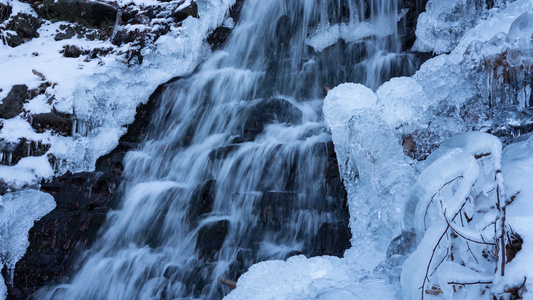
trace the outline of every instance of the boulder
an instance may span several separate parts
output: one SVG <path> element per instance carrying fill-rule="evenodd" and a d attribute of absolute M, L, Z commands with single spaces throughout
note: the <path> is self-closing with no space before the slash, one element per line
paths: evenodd
<path fill-rule="evenodd" d="M 230 223 L 229 220 L 219 220 L 221 221 L 216 221 L 206 224 L 202 227 L 199 230 L 195 249 L 198 253 L 200 259 L 210 261 L 214 258 L 215 254 L 220 250 L 224 242 L 226 236 L 228 232 Z"/>
<path fill-rule="evenodd" d="M 302 116 L 302 112 L 288 101 L 283 99 L 273 98 L 269 98 L 251 106 L 248 111 L 248 117 L 244 124 L 243 137 L 247 140 L 253 140 L 257 135 L 261 133 L 266 125 L 273 123 L 282 123 L 297 124 L 301 122 Z"/>
<path fill-rule="evenodd" d="M 60 30 L 62 30 L 62 31 L 56 34 L 54 38 L 54 40 L 58 41 L 72 38 L 73 37 L 76 35 L 76 31 L 72 26 L 68 25 L 60 25 Z"/>
<path fill-rule="evenodd" d="M 37 32 L 38 28 L 40 27 L 41 23 L 38 18 L 35 17 L 28 14 L 18 14 L 11 19 L 8 23 L 6 27 L 7 30 L 11 30 L 16 32 L 19 37 L 23 39 L 29 39 L 40 36 Z"/>
<path fill-rule="evenodd" d="M 194 192 L 193 197 L 191 197 L 191 202 L 189 208 L 188 217 L 191 223 L 195 224 L 199 217 L 212 211 L 213 205 L 215 198 L 214 190 L 215 180 L 211 179 L 199 185 Z"/>
<path fill-rule="evenodd" d="M 80 49 L 77 47 L 73 45 L 68 45 L 64 47 L 63 57 L 76 58 L 80 56 L 81 56 L 82 53 Z"/>
<path fill-rule="evenodd" d="M 7 119 L 13 118 L 21 113 L 23 108 L 23 104 L 27 98 L 28 87 L 25 85 L 15 85 L 8 94 L 7 97 L 3 99 L 0 105 L 0 118 Z"/>
<path fill-rule="evenodd" d="M 24 43 L 24 41 L 22 38 L 15 34 L 11 34 L 10 32 L 6 32 L 4 38 L 4 40 L 7 45 L 11 47 L 15 47 Z"/>

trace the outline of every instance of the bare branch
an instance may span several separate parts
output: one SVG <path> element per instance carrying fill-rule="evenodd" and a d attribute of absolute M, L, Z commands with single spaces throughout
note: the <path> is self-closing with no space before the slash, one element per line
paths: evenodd
<path fill-rule="evenodd" d="M 428 263 L 425 276 L 423 282 L 421 289 L 422 291 L 422 300 L 424 299 L 424 293 L 426 281 L 430 280 L 428 279 L 431 265 L 437 249 L 444 236 L 445 236 L 449 228 L 449 225 L 448 225 L 435 245 L 435 246 L 433 249 L 432 254 Z"/>
<path fill-rule="evenodd" d="M 491 281 L 486 281 L 470 282 L 459 282 L 451 281 L 453 282 L 448 282 L 448 284 L 461 285 L 468 285 L 485 284 L 493 284 L 493 282 Z"/>

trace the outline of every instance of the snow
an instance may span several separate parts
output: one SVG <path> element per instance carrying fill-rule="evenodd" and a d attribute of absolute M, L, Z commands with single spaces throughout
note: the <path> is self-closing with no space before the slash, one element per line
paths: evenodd
<path fill-rule="evenodd" d="M 92 41 L 75 37 L 67 40 L 55 41 L 54 35 L 65 22 L 45 22 L 38 31 L 40 36 L 14 48 L 0 44 L 0 62 L 3 70 L 11 70 L 0 74 L 0 99 L 3 99 L 15 84 L 26 84 L 29 89 L 36 88 L 42 83 L 41 78 L 33 74 L 32 70 L 38 71 L 53 85 L 47 89 L 46 93 L 25 104 L 24 109 L 33 113 L 50 112 L 53 108 L 61 112 L 74 113 L 76 119 L 73 137 L 56 136 L 50 139 L 51 133 L 36 134 L 22 118 L 17 117 L 13 120 L 0 120 L 4 124 L 4 128 L 0 133 L 0 140 L 16 142 L 21 138 L 32 140 L 47 140 L 51 147 L 47 154 L 53 155 L 58 163 L 53 167 L 57 175 L 67 171 L 76 172 L 93 170 L 97 159 L 115 148 L 121 135 L 125 133 L 125 126 L 133 121 L 137 105 L 146 101 L 158 85 L 174 77 L 190 74 L 209 50 L 204 40 L 209 31 L 222 24 L 226 17 L 226 12 L 235 0 L 211 0 L 198 3 L 200 19 L 188 18 L 183 21 L 181 28 L 174 28 L 168 33 L 157 40 L 154 44 L 143 49 L 143 63 L 139 65 L 132 65 L 122 62 L 123 58 L 117 54 L 113 55 L 101 56 L 97 59 L 86 59 L 84 55 L 77 58 L 64 58 L 60 52 L 67 45 L 74 45 L 85 51 L 96 49 L 111 49 L 116 52 L 129 50 L 128 45 L 117 47 L 109 41 Z M 25 166 L 4 166 L 0 170 L 0 179 L 15 187 L 35 183 L 37 179 L 50 178 L 53 173 L 43 171 L 46 167 L 30 169 Z M 15 10 L 31 9 L 29 5 L 15 0 L 9 2 Z M 132 1 L 138 5 L 151 5 L 153 1 Z M 185 8 L 191 1 L 185 1 L 178 9 Z M 50 164 L 41 158 L 40 163 Z"/>
<path fill-rule="evenodd" d="M 43 192 L 32 190 L 24 190 L 11 193 L 8 193 L 1 197 L 2 203 L 0 207 L 0 268 L 7 266 L 8 274 L 13 279 L 15 265 L 24 255 L 29 244 L 28 239 L 28 232 L 36 221 L 54 209 L 56 205 L 52 196 Z M 3 279 L 0 279 L 0 298 L 6 294 L 6 287 Z"/>

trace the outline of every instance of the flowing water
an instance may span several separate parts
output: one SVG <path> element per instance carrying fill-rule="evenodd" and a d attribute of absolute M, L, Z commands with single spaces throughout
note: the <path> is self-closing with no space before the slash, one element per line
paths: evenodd
<path fill-rule="evenodd" d="M 125 159 L 125 194 L 120 210 L 111 213 L 102 237 L 84 259 L 83 266 L 70 283 L 41 291 L 38 297 L 54 299 L 219 299 L 230 290 L 216 281 L 220 277 L 236 280 L 252 263 L 268 259 L 284 259 L 294 254 L 319 255 L 342 250 L 348 245 L 341 244 L 332 249 L 320 242 L 320 234 L 335 236 L 347 219 L 345 192 L 339 188 L 339 180 L 331 145 L 331 138 L 322 121 L 321 107 L 326 88 L 347 81 L 363 82 L 374 88 L 392 76 L 411 73 L 415 70 L 400 52 L 399 39 L 396 27 L 398 6 L 395 0 L 376 1 L 370 5 L 353 0 L 246 0 L 240 19 L 223 49 L 214 53 L 192 76 L 167 85 L 145 141 L 139 149 L 128 153 Z M 374 27 L 374 33 L 355 42 L 339 41 L 317 53 L 305 43 L 310 37 L 337 23 L 354 30 L 365 21 Z M 200 10 L 204 2 L 198 1 Z"/>

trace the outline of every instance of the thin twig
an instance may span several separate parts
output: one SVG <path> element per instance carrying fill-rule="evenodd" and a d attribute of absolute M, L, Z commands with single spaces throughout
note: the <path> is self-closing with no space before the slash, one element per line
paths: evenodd
<path fill-rule="evenodd" d="M 461 285 L 468 285 L 485 284 L 493 284 L 493 282 L 491 281 L 486 281 L 470 282 L 460 282 L 450 281 L 452 282 L 448 282 L 448 284 Z"/>
<path fill-rule="evenodd" d="M 435 246 L 432 252 L 429 262 L 427 266 L 426 273 L 423 281 L 422 288 L 422 300 L 424 299 L 425 288 L 426 280 L 429 280 L 428 276 L 429 274 L 429 270 L 435 254 L 436 252 L 436 250 L 444 236 L 445 236 L 449 228 L 449 224 L 442 234 Z"/>

